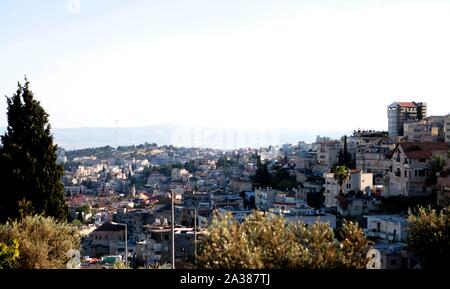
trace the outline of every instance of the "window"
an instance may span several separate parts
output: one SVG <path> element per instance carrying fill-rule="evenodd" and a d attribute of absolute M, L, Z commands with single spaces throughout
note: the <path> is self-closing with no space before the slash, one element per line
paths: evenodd
<path fill-rule="evenodd" d="M 418 170 L 418 176 L 421 177 L 425 177 L 426 175 L 425 170 Z"/>
<path fill-rule="evenodd" d="M 392 259 L 390 262 L 391 267 L 392 266 L 396 266 L 397 264 L 397 260 L 396 259 Z"/>

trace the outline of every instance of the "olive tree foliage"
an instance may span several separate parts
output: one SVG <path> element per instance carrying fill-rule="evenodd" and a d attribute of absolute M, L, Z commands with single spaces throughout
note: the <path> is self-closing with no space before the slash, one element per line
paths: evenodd
<path fill-rule="evenodd" d="M 436 210 L 422 207 L 418 209 L 415 214 L 410 213 L 408 228 L 408 242 L 409 250 L 416 254 L 423 269 L 431 269 L 448 268 L 448 264 L 450 257 L 450 207 L 445 208 L 438 212 Z"/>
<path fill-rule="evenodd" d="M 15 267 L 19 269 L 64 269 L 70 257 L 66 254 L 72 249 L 78 249 L 80 246 L 80 239 L 76 230 L 64 222 L 60 222 L 51 217 L 35 216 L 27 216 L 20 220 L 10 221 L 0 225 L 0 243 L 9 243 L 15 240 L 18 244 L 18 257 L 16 261 Z"/>
<path fill-rule="evenodd" d="M 284 218 L 266 213 L 255 211 L 240 224 L 229 214 L 220 214 L 216 212 L 213 218 L 198 258 L 198 264 L 200 268 L 215 269 L 284 269 L 288 268 L 295 269 L 330 269 L 337 268 L 360 269 L 365 268 L 368 260 L 366 255 L 371 246 L 360 227 L 356 223 L 346 222 L 341 231 L 341 242 L 336 239 L 332 228 L 326 223 L 317 222 L 309 227 L 302 223 L 288 224 Z"/>
<path fill-rule="evenodd" d="M 0 242 L 0 269 L 11 269 L 15 268 L 17 263 L 16 262 L 19 256 L 19 244 L 17 240 L 11 240 L 6 243 Z"/>

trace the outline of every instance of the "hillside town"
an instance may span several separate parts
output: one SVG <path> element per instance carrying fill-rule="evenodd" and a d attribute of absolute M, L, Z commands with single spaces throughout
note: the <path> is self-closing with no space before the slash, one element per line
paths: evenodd
<path fill-rule="evenodd" d="M 119 260 L 135 268 L 153 268 L 171 264 L 174 259 L 176 268 L 194 268 L 198 248 L 215 212 L 230 213 L 237 221 L 242 221 L 255 210 L 282 216 L 289 222 L 312 224 L 318 221 L 328 223 L 334 230 L 339 230 L 345 220 L 357 221 L 381 255 L 381 269 L 413 269 L 417 264 L 417 259 L 407 248 L 408 211 L 415 206 L 443 207 L 450 204 L 450 177 L 447 167 L 439 167 L 439 160 L 450 163 L 450 115 L 438 116 L 427 116 L 427 104 L 419 102 L 395 102 L 387 107 L 388 131 L 355 130 L 352 135 L 344 136 L 339 140 L 319 135 L 314 143 L 301 142 L 261 148 L 243 148 L 232 150 L 175 147 L 150 143 L 125 147 L 107 147 L 70 151 L 58 150 L 58 162 L 64 165 L 65 173 L 63 179 L 66 200 L 69 206 L 72 224 L 77 226 L 82 236 L 82 268 L 88 269 L 112 267 Z M 336 165 L 349 168 L 349 177 L 342 181 L 335 174 Z"/>

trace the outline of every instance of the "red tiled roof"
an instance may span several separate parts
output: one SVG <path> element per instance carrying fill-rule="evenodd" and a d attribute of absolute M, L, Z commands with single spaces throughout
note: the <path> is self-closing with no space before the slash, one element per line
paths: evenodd
<path fill-rule="evenodd" d="M 410 102 L 399 102 L 399 105 L 402 107 L 416 107 L 416 105 L 414 103 Z"/>
<path fill-rule="evenodd" d="M 445 151 L 449 150 L 449 145 L 445 143 L 441 142 L 406 142 L 398 144 L 400 145 L 408 158 L 413 159 L 426 159 L 432 157 L 434 151 Z"/>

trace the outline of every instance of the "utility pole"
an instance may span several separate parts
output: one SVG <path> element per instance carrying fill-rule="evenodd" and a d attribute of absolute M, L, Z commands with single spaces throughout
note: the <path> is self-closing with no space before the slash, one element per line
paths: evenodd
<path fill-rule="evenodd" d="M 197 264 L 197 209 L 194 208 L 194 259 L 194 263 Z"/>
<path fill-rule="evenodd" d="M 125 266 L 128 270 L 128 235 L 127 224 L 125 224 Z"/>
<path fill-rule="evenodd" d="M 174 232 L 175 227 L 175 223 L 174 208 L 174 192 L 172 189 L 171 198 L 172 214 L 171 214 L 172 240 L 172 269 L 175 269 L 175 230 Z"/>
<path fill-rule="evenodd" d="M 128 232 L 127 225 L 126 223 L 117 223 L 115 224 L 123 225 L 125 228 L 125 239 L 124 237 L 125 245 L 125 265 L 128 270 L 128 235 L 127 230 Z"/>
<path fill-rule="evenodd" d="M 126 260 L 125 264 L 127 269 L 128 269 L 128 238 L 128 228 L 127 230 L 128 224 L 128 208 L 125 208 L 126 212 L 126 216 L 125 231 L 125 247 L 126 255 L 125 253 L 126 259 Z"/>

